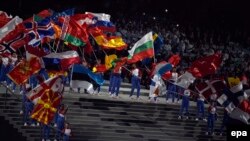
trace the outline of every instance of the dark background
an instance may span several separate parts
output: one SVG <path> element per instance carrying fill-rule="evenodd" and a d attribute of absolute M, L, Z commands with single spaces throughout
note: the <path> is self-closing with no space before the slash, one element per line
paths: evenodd
<path fill-rule="evenodd" d="M 88 11 L 95 12 L 102 12 L 110 14 L 115 18 L 121 15 L 125 17 L 130 16 L 141 16 L 144 11 L 147 14 L 151 14 L 151 16 L 164 17 L 168 18 L 168 16 L 172 18 L 181 25 L 185 24 L 189 24 L 201 26 L 204 26 L 208 28 L 224 28 L 228 30 L 239 30 L 249 30 L 250 20 L 249 16 L 250 12 L 249 5 L 245 2 L 241 1 L 225 0 L 31 0 L 0 0 L 0 9 L 9 13 L 13 15 L 18 15 L 25 19 L 42 10 L 48 8 L 59 11 L 75 7 L 77 13 L 82 12 Z M 167 13 L 165 13 L 165 8 L 169 9 Z"/>

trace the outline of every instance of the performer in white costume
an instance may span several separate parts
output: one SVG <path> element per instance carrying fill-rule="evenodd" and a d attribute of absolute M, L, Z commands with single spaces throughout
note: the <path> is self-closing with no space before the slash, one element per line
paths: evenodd
<path fill-rule="evenodd" d="M 159 74 L 155 74 L 151 80 L 150 89 L 149 97 L 151 102 L 157 102 L 157 96 L 158 98 L 160 88 L 162 84 L 161 83 L 161 76 Z"/>

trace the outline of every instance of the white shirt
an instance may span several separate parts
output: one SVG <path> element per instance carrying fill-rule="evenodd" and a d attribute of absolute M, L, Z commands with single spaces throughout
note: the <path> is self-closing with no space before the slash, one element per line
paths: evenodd
<path fill-rule="evenodd" d="M 157 84 L 155 85 L 161 86 L 161 77 L 157 74 L 156 73 L 153 77 L 152 81 L 153 81 Z"/>
<path fill-rule="evenodd" d="M 178 73 L 174 72 L 172 72 L 172 74 L 171 81 L 172 79 L 175 83 L 177 81 L 178 77 Z"/>
<path fill-rule="evenodd" d="M 212 108 L 211 109 L 210 113 L 213 114 L 217 113 L 216 112 L 216 108 L 214 107 Z"/>
<path fill-rule="evenodd" d="M 186 96 L 190 96 L 190 90 L 186 89 L 185 91 L 184 89 L 184 95 Z"/>
<path fill-rule="evenodd" d="M 136 76 L 137 78 L 139 75 L 139 69 L 135 68 L 137 69 L 132 70 L 132 75 Z"/>
<path fill-rule="evenodd" d="M 65 129 L 64 133 L 69 136 L 70 136 L 71 132 L 71 129 Z"/>

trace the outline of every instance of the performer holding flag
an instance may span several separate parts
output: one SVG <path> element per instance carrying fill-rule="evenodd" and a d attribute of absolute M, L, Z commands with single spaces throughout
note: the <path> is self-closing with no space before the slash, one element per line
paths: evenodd
<path fill-rule="evenodd" d="M 136 65 L 137 64 L 133 64 L 132 66 L 133 68 L 132 72 L 131 70 L 132 76 L 131 81 L 132 85 L 131 92 L 129 97 L 131 98 L 134 92 L 135 87 L 137 90 L 137 99 L 139 99 L 140 95 L 140 81 L 141 77 L 140 79 L 140 74 L 139 70 Z"/>
<path fill-rule="evenodd" d="M 157 102 L 157 98 L 158 96 L 159 95 L 155 94 L 156 89 L 159 89 L 160 85 L 161 87 L 161 83 L 160 79 L 161 81 L 161 76 L 159 74 L 155 74 L 151 80 L 150 89 L 150 91 L 149 95 L 150 101 Z"/>

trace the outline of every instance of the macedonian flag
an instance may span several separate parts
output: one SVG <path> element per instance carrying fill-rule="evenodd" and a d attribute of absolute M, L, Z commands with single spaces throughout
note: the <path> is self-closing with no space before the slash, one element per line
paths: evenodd
<path fill-rule="evenodd" d="M 48 124 L 52 121 L 57 110 L 56 107 L 58 107 L 61 102 L 62 97 L 61 96 L 58 92 L 54 92 L 50 89 L 48 89 L 41 97 L 38 101 L 38 102 L 35 107 L 33 111 L 32 110 L 31 118 L 32 118 L 42 123 L 47 125 Z"/>
<path fill-rule="evenodd" d="M 36 57 L 32 57 L 31 59 L 27 61 L 28 60 L 23 60 L 16 65 L 14 69 L 7 74 L 7 75 L 14 83 L 19 85 L 25 83 L 29 78 L 32 74 L 36 73 L 41 69 L 41 65 L 38 58 Z"/>

